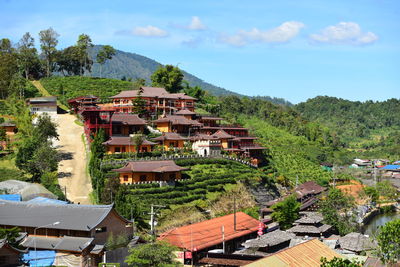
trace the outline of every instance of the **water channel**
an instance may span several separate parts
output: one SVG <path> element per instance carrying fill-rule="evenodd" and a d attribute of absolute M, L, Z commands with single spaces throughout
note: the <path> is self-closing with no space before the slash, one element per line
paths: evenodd
<path fill-rule="evenodd" d="M 396 219 L 400 219 L 400 213 L 398 212 L 391 212 L 389 213 L 379 214 L 374 217 L 365 227 L 364 230 L 364 234 L 371 236 L 374 236 L 376 233 L 379 227 L 384 225 L 388 222 Z"/>

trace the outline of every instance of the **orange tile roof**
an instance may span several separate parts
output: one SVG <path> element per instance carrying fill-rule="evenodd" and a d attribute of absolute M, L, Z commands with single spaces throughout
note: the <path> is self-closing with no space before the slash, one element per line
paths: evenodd
<path fill-rule="evenodd" d="M 259 221 L 242 212 L 236 212 L 236 231 L 234 231 L 234 215 L 232 214 L 197 223 L 173 229 L 162 234 L 157 240 L 164 240 L 177 247 L 186 249 L 191 251 L 194 250 L 201 250 L 222 243 L 222 226 L 224 226 L 225 240 L 226 241 L 252 233 L 257 232 L 258 231 Z"/>
<path fill-rule="evenodd" d="M 272 255 L 259 260 L 244 266 L 251 267 L 271 266 L 294 267 L 319 267 L 321 263 L 320 261 L 321 257 L 325 257 L 329 260 L 335 257 L 341 258 L 344 257 L 337 253 L 321 242 L 317 239 L 313 239 L 308 241 L 287 249 L 283 250 Z"/>

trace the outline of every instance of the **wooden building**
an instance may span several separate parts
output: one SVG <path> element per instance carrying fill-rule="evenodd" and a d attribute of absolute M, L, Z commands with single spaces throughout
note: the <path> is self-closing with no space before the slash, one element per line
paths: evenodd
<path fill-rule="evenodd" d="M 179 248 L 185 252 L 180 260 L 185 263 L 190 264 L 193 256 L 193 262 L 196 263 L 199 259 L 204 258 L 209 250 L 216 249 L 224 249 L 223 254 L 230 254 L 240 247 L 242 243 L 248 239 L 255 238 L 260 225 L 263 226 L 259 221 L 242 212 L 237 212 L 236 215 L 231 214 L 201 222 L 179 227 L 166 232 L 162 233 L 158 239 L 169 243 L 174 246 Z"/>
<path fill-rule="evenodd" d="M 144 129 L 147 124 L 147 122 L 139 117 L 137 114 L 123 113 L 113 113 L 111 117 L 112 125 L 112 135 L 119 135 L 128 136 L 131 134 L 139 133 L 143 133 Z"/>
<path fill-rule="evenodd" d="M 4 131 L 6 140 L 0 140 L 0 150 L 6 150 L 11 149 L 11 146 L 12 144 L 15 140 L 15 135 L 17 131 L 16 124 L 9 122 L 4 122 L 0 124 L 0 131 Z"/>
<path fill-rule="evenodd" d="M 0 239 L 0 266 L 7 267 L 22 266 L 22 263 L 20 259 L 21 258 L 21 254 L 25 252 L 13 247 L 8 243 L 6 239 Z"/>
<path fill-rule="evenodd" d="M 139 151 L 136 151 L 137 147 L 137 145 L 135 144 L 132 136 L 111 136 L 109 140 L 103 143 L 104 146 L 105 144 L 107 154 L 125 153 L 126 152 L 132 153 L 141 152 L 139 153 L 148 152 L 152 152 L 154 147 L 157 143 L 149 141 L 145 139 L 143 141 L 139 146 Z"/>
<path fill-rule="evenodd" d="M 295 225 L 291 228 L 287 230 L 287 232 L 296 234 L 296 236 L 304 236 L 323 237 L 327 237 L 331 234 L 331 230 L 332 226 L 322 223 L 323 219 L 322 215 L 317 212 L 300 212 L 301 218 L 295 221 Z"/>
<path fill-rule="evenodd" d="M 268 253 L 274 253 L 285 248 L 289 247 L 291 239 L 295 238 L 295 235 L 284 231 L 278 230 L 266 233 L 255 239 L 250 239 L 242 244 L 247 250 L 253 250 L 260 251 Z"/>
<path fill-rule="evenodd" d="M 114 113 L 114 109 L 102 109 L 97 106 L 92 107 L 88 107 L 78 112 L 79 115 L 84 124 L 84 132 L 88 140 L 91 141 L 91 137 L 97 133 L 101 129 L 103 129 L 107 137 L 112 136 L 112 116 Z"/>
<path fill-rule="evenodd" d="M 174 115 L 167 115 L 157 120 L 153 121 L 159 131 L 164 132 L 173 132 L 188 135 L 194 135 L 199 129 L 202 125 L 198 121 L 185 118 L 184 116 Z"/>
<path fill-rule="evenodd" d="M 97 106 L 98 102 L 98 97 L 93 95 L 88 95 L 86 96 L 82 96 L 78 97 L 68 100 L 68 104 L 70 108 L 75 112 L 73 113 L 78 113 L 79 110 L 82 110 L 86 108 L 91 107 Z"/>
<path fill-rule="evenodd" d="M 174 115 L 181 116 L 185 117 L 185 118 L 190 120 L 194 120 L 196 116 L 196 113 L 187 109 L 182 109 L 174 113 Z"/>
<path fill-rule="evenodd" d="M 184 149 L 185 141 L 189 140 L 186 138 L 177 133 L 172 133 L 166 132 L 160 136 L 152 139 L 157 142 L 162 146 L 163 150 L 167 151 L 175 149 Z"/>
<path fill-rule="evenodd" d="M 330 260 L 335 257 L 339 258 L 343 258 L 343 256 L 337 253 L 321 242 L 317 239 L 313 239 L 292 247 L 278 252 L 259 260 L 244 266 L 249 267 L 262 267 L 266 266 L 287 267 L 319 267 L 321 264 L 320 258 L 324 257 Z"/>
<path fill-rule="evenodd" d="M 96 244 L 104 245 L 111 232 L 114 236 L 123 235 L 128 236 L 132 231 L 130 226 L 130 222 L 119 215 L 115 210 L 112 205 L 87 205 L 67 204 L 63 205 L 50 203 L 37 203 L 8 201 L 0 200 L 0 228 L 11 228 L 17 226 L 24 232 L 31 236 L 35 234 L 38 236 L 55 237 L 60 237 L 64 236 L 94 238 L 93 243 Z"/>
<path fill-rule="evenodd" d="M 194 106 L 196 99 L 185 94 L 181 93 L 176 93 L 172 94 L 167 92 L 164 88 L 154 87 L 142 87 L 138 90 L 123 91 L 116 95 L 111 97 L 113 101 L 113 107 L 116 112 L 129 113 L 133 112 L 133 106 L 134 100 L 140 96 L 145 102 L 145 107 L 150 115 L 156 115 L 161 113 L 168 114 L 172 114 L 173 111 L 177 110 L 186 109 L 190 111 L 194 111 Z"/>
<path fill-rule="evenodd" d="M 181 179 L 181 171 L 188 169 L 176 165 L 174 161 L 170 160 L 165 160 L 163 161 L 136 161 L 128 162 L 124 167 L 117 169 L 112 170 L 119 173 L 119 179 L 121 184 L 131 184 L 141 182 L 158 181 L 173 182 L 177 180 Z"/>

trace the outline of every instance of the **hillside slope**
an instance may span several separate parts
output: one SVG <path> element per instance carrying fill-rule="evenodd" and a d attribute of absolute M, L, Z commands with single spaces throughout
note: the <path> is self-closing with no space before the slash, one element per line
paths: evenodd
<path fill-rule="evenodd" d="M 110 60 L 108 60 L 102 67 L 100 76 L 100 64 L 94 63 L 92 67 L 92 71 L 89 75 L 93 77 L 100 77 L 118 79 L 125 77 L 134 79 L 139 78 L 144 78 L 150 84 L 150 76 L 161 64 L 155 60 L 133 53 L 116 50 L 116 55 Z M 183 71 L 184 75 L 184 79 L 188 81 L 191 86 L 198 86 L 216 96 L 227 95 L 240 95 L 240 94 L 233 92 L 206 82 L 195 76 L 187 72 Z M 284 99 L 266 96 L 262 96 L 262 98 L 277 104 L 290 105 L 292 104 Z M 90 57 L 96 62 L 95 58 L 102 46 L 96 44 L 90 51 Z"/>
<path fill-rule="evenodd" d="M 361 148 L 370 150 L 372 148 L 381 148 L 385 146 L 392 146 L 400 147 L 400 136 L 399 132 L 400 128 L 400 100 L 394 98 L 380 102 L 369 101 L 363 102 L 346 100 L 334 97 L 323 96 L 319 96 L 299 104 L 294 107 L 304 118 L 324 125 L 335 131 L 341 140 L 348 146 L 352 148 Z M 392 154 L 389 150 L 394 150 L 388 148 L 388 154 Z"/>

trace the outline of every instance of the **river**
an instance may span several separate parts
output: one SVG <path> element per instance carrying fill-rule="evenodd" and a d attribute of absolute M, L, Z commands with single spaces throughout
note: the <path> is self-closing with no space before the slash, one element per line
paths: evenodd
<path fill-rule="evenodd" d="M 384 225 L 388 222 L 396 219 L 400 219 L 400 213 L 398 212 L 391 212 L 389 213 L 379 214 L 374 217 L 365 227 L 364 234 L 371 236 L 374 236 L 379 227 Z"/>

